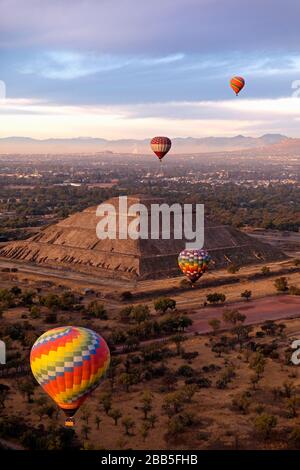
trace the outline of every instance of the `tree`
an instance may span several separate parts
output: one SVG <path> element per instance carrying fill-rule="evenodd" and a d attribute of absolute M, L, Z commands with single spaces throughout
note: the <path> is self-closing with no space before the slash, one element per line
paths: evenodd
<path fill-rule="evenodd" d="M 163 409 L 169 417 L 170 416 L 171 416 L 178 413 L 182 410 L 183 404 L 183 398 L 179 391 L 174 391 L 176 392 L 169 393 L 165 398 L 163 404 Z"/>
<path fill-rule="evenodd" d="M 154 307 L 157 312 L 165 313 L 168 309 L 173 310 L 176 308 L 176 301 L 170 298 L 164 297 L 163 297 L 159 299 L 154 303 Z"/>
<path fill-rule="evenodd" d="M 249 333 L 251 332 L 252 328 L 250 325 L 245 325 L 239 324 L 233 328 L 232 332 L 237 335 L 237 340 L 240 344 L 241 347 L 244 340 L 245 342 L 249 337 Z"/>
<path fill-rule="evenodd" d="M 95 417 L 95 422 L 97 430 L 99 430 L 100 424 L 102 420 L 97 414 Z"/>
<path fill-rule="evenodd" d="M 297 413 L 300 402 L 299 397 L 293 396 L 287 400 L 288 416 L 289 418 L 293 418 L 297 417 Z"/>
<path fill-rule="evenodd" d="M 193 321 L 188 316 L 184 315 L 180 315 L 176 317 L 177 327 L 178 330 L 181 331 L 185 331 L 185 329 L 192 325 Z"/>
<path fill-rule="evenodd" d="M 35 305 L 32 305 L 30 309 L 30 316 L 32 319 L 36 319 L 41 317 L 41 311 L 39 307 Z"/>
<path fill-rule="evenodd" d="M 264 440 L 266 440 L 270 437 L 272 430 L 276 427 L 277 423 L 277 419 L 274 415 L 270 415 L 266 413 L 263 413 L 255 418 L 254 425 L 256 430 L 261 436 Z"/>
<path fill-rule="evenodd" d="M 276 287 L 277 292 L 284 292 L 288 291 L 288 281 L 286 277 L 283 276 L 276 279 L 275 279 L 274 283 L 275 289 Z"/>
<path fill-rule="evenodd" d="M 185 341 L 186 338 L 183 335 L 177 334 L 173 336 L 172 336 L 171 340 L 175 343 L 177 355 L 179 355 L 181 352 L 181 345 L 183 341 Z"/>
<path fill-rule="evenodd" d="M 293 382 L 287 381 L 286 380 L 283 384 L 283 386 L 282 395 L 286 397 L 287 398 L 291 398 L 295 390 L 295 386 Z"/>
<path fill-rule="evenodd" d="M 210 319 L 208 323 L 211 328 L 212 328 L 213 332 L 213 334 L 216 334 L 218 330 L 219 330 L 221 325 L 221 321 L 217 319 Z"/>
<path fill-rule="evenodd" d="M 118 420 L 122 417 L 122 414 L 120 410 L 118 409 L 114 409 L 110 410 L 108 414 L 114 421 L 115 426 L 119 425 L 118 424 Z"/>
<path fill-rule="evenodd" d="M 215 293 L 208 294 L 206 297 L 207 301 L 208 302 L 212 304 L 223 303 L 225 302 L 226 298 L 225 294 L 215 292 Z"/>
<path fill-rule="evenodd" d="M 148 421 L 152 429 L 153 427 L 154 429 L 155 425 L 156 421 L 157 423 L 157 416 L 153 414 L 152 414 L 148 417 Z"/>
<path fill-rule="evenodd" d="M 3 308 L 11 308 L 15 306 L 15 302 L 14 295 L 12 292 L 7 289 L 0 289 L 0 303 L 2 304 Z"/>
<path fill-rule="evenodd" d="M 123 291 L 121 294 L 121 300 L 125 301 L 130 300 L 134 297 L 133 296 L 132 292 L 128 291 Z"/>
<path fill-rule="evenodd" d="M 300 288 L 296 286 L 292 285 L 294 286 L 290 286 L 289 289 L 289 294 L 291 295 L 295 295 L 299 296 L 300 294 Z"/>
<path fill-rule="evenodd" d="M 100 403 L 103 407 L 103 408 L 105 412 L 107 416 L 110 410 L 111 410 L 112 404 L 112 400 L 111 393 L 107 393 L 106 391 L 100 398 Z"/>
<path fill-rule="evenodd" d="M 52 307 L 52 312 L 47 314 L 44 320 L 45 322 L 46 323 L 53 324 L 57 323 L 57 314 L 53 311 L 54 307 Z"/>
<path fill-rule="evenodd" d="M 241 298 L 243 298 L 247 301 L 249 301 L 252 296 L 252 291 L 250 290 L 246 290 L 241 293 Z"/>
<path fill-rule="evenodd" d="M 126 333 L 120 329 L 113 329 L 110 338 L 110 342 L 113 344 L 119 344 L 123 343 L 126 339 Z"/>
<path fill-rule="evenodd" d="M 139 305 L 138 305 L 132 308 L 132 310 L 130 314 L 130 318 L 134 320 L 135 322 L 139 324 L 145 321 L 150 318 L 150 311 L 148 306 L 146 305 L 141 305 L 143 304 Z"/>
<path fill-rule="evenodd" d="M 263 266 L 261 269 L 262 274 L 264 275 L 268 275 L 271 271 L 269 267 L 267 266 Z"/>
<path fill-rule="evenodd" d="M 187 412 L 183 412 L 182 414 L 174 416 L 171 417 L 168 423 L 168 435 L 171 436 L 177 436 L 185 431 L 186 428 L 194 423 L 194 418 L 192 414 Z"/>
<path fill-rule="evenodd" d="M 26 379 L 24 380 L 19 382 L 18 384 L 18 388 L 22 395 L 26 396 L 27 397 L 27 401 L 28 403 L 32 403 L 32 396 L 34 393 L 35 386 L 32 380 L 28 379 Z"/>
<path fill-rule="evenodd" d="M 272 320 L 266 320 L 261 327 L 261 330 L 269 336 L 275 336 L 277 333 L 278 327 L 276 323 Z"/>
<path fill-rule="evenodd" d="M 256 387 L 259 382 L 260 378 L 259 375 L 257 375 L 256 373 L 252 375 L 251 374 L 250 381 L 252 385 L 253 390 L 256 390 Z"/>
<path fill-rule="evenodd" d="M 49 293 L 44 297 L 40 298 L 40 303 L 51 310 L 53 312 L 57 311 L 61 306 L 61 304 L 59 296 L 57 294 Z"/>
<path fill-rule="evenodd" d="M 293 446 L 297 448 L 298 450 L 300 447 L 300 427 L 298 426 L 291 431 L 291 432 L 289 436 L 289 440 Z"/>
<path fill-rule="evenodd" d="M 69 310 L 73 308 L 76 301 L 75 295 L 71 292 L 65 292 L 61 295 L 60 300 L 60 306 L 62 310 Z"/>
<path fill-rule="evenodd" d="M 126 351 L 133 351 L 137 349 L 139 345 L 140 342 L 138 337 L 134 335 L 132 335 L 128 337 L 127 338 L 125 341 L 124 348 Z"/>
<path fill-rule="evenodd" d="M 20 296 L 22 292 L 22 290 L 17 286 L 13 286 L 10 290 L 11 293 L 16 297 Z"/>
<path fill-rule="evenodd" d="M 117 368 L 121 361 L 119 358 L 113 357 L 111 359 L 110 366 L 107 372 L 107 376 L 110 382 L 111 388 L 111 392 L 113 392 L 117 373 Z"/>
<path fill-rule="evenodd" d="M 107 312 L 103 304 L 100 304 L 100 303 L 96 301 L 91 301 L 87 307 L 86 311 L 87 315 L 93 318 L 101 319 L 102 320 L 106 320 L 108 319 Z"/>
<path fill-rule="evenodd" d="M 128 394 L 130 387 L 134 382 L 133 377 L 131 374 L 125 372 L 121 374 L 119 378 L 119 383 L 124 386 L 125 389 Z"/>
<path fill-rule="evenodd" d="M 149 423 L 147 422 L 143 422 L 141 426 L 140 432 L 144 442 L 147 438 L 149 433 L 149 431 L 151 427 Z"/>
<path fill-rule="evenodd" d="M 32 290 L 26 290 L 28 291 L 24 291 L 21 296 L 21 301 L 22 305 L 26 307 L 30 307 L 33 303 L 33 298 L 35 294 Z"/>
<path fill-rule="evenodd" d="M 148 413 L 152 410 L 152 403 L 153 397 L 151 393 L 147 390 L 145 390 L 142 396 L 142 400 L 141 398 L 142 404 L 142 409 L 144 414 L 144 418 L 146 421 L 148 417 Z"/>
<path fill-rule="evenodd" d="M 256 373 L 259 378 L 261 377 L 264 371 L 266 360 L 261 352 L 256 352 L 250 359 L 249 363 L 249 367 Z"/>
<path fill-rule="evenodd" d="M 82 428 L 82 433 L 85 439 L 88 440 L 89 432 L 90 434 L 91 428 L 87 425 L 83 425 Z"/>
<path fill-rule="evenodd" d="M 133 308 L 133 306 L 126 306 L 119 311 L 118 316 L 120 321 L 123 322 L 129 322 L 131 313 Z"/>
<path fill-rule="evenodd" d="M 174 388 L 175 383 L 176 385 L 177 380 L 174 374 L 167 372 L 164 376 L 162 380 L 163 384 L 167 389 L 169 391 L 173 390 Z"/>
<path fill-rule="evenodd" d="M 180 416 L 181 415 L 177 415 L 170 417 L 168 424 L 168 434 L 172 436 L 177 436 L 183 433 L 185 428 L 185 425 L 183 421 Z"/>
<path fill-rule="evenodd" d="M 219 389 L 226 389 L 228 385 L 235 376 L 234 368 L 232 366 L 228 366 L 222 374 L 219 380 L 217 381 L 216 386 Z"/>
<path fill-rule="evenodd" d="M 228 273 L 233 274 L 237 273 L 238 272 L 240 268 L 236 264 L 232 263 L 231 263 L 227 269 Z"/>
<path fill-rule="evenodd" d="M 256 389 L 256 386 L 262 377 L 264 370 L 266 362 L 266 360 L 263 355 L 260 351 L 259 351 L 252 355 L 252 356 L 249 361 L 249 366 L 255 373 L 250 378 L 251 383 L 254 390 Z"/>
<path fill-rule="evenodd" d="M 128 437 L 129 436 L 131 435 L 131 431 L 134 429 L 135 425 L 135 423 L 131 417 L 127 416 L 128 417 L 124 417 L 122 421 L 122 425 L 123 425 L 125 429 L 125 433 Z"/>
<path fill-rule="evenodd" d="M 239 323 L 244 323 L 244 322 L 246 319 L 246 315 L 245 315 L 241 313 L 237 310 L 226 310 L 223 314 L 223 318 L 224 322 L 232 325 L 236 325 Z"/>
<path fill-rule="evenodd" d="M 84 406 L 82 407 L 81 408 L 81 419 L 87 423 L 85 424 L 88 424 L 90 416 L 91 416 L 91 413 L 88 407 Z"/>
<path fill-rule="evenodd" d="M 8 385 L 4 384 L 0 384 L 0 405 L 4 410 L 5 406 L 5 401 L 7 400 L 10 389 L 10 387 Z"/>
<path fill-rule="evenodd" d="M 249 412 L 249 408 L 251 404 L 251 399 L 248 393 L 242 393 L 233 398 L 232 403 L 233 408 L 237 410 L 239 412 L 245 415 L 246 414 Z"/>

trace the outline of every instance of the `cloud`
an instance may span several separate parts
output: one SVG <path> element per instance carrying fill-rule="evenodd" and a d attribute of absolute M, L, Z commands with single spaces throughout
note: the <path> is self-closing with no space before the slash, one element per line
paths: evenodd
<path fill-rule="evenodd" d="M 88 106 L 63 106 L 35 100 L 7 100 L 1 107 L 0 122 L 1 136 L 16 135 L 23 135 L 40 138 L 59 137 L 70 137 L 87 135 L 112 139 L 121 138 L 146 138 L 158 132 L 180 137 L 190 136 L 195 137 L 203 137 L 211 135 L 236 135 L 242 133 L 254 135 L 279 131 L 288 135 L 297 136 L 300 117 L 300 99 L 295 97 L 272 100 L 244 100 L 235 99 L 224 101 L 174 102 L 145 104 Z"/>
<path fill-rule="evenodd" d="M 65 50 L 67 51 L 52 51 L 39 54 L 39 56 L 29 61 L 31 62 L 22 66 L 19 70 L 21 74 L 30 75 L 34 75 L 49 79 L 58 80 L 71 80 L 80 78 L 95 74 L 105 73 L 119 70 L 125 67 L 140 68 L 156 67 L 163 65 L 168 65 L 182 60 L 185 56 L 179 53 L 161 57 L 127 57 L 107 55 L 98 55 L 94 53 L 81 53 Z"/>
<path fill-rule="evenodd" d="M 175 53 L 180 50 L 184 53 L 204 54 L 239 51 L 266 52 L 273 50 L 297 51 L 300 37 L 299 23 L 300 3 L 294 0 L 228 0 L 156 0 L 146 2 L 135 0 L 52 0 L 48 2 L 41 0 L 0 0 L 0 47 L 40 47 L 53 49 L 60 47 L 65 49 L 78 48 L 88 50 L 96 50 L 105 54 L 136 54 L 167 55 Z"/>

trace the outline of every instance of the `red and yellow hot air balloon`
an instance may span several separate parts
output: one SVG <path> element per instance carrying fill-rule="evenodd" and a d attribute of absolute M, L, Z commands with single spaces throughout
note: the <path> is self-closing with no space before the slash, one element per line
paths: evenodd
<path fill-rule="evenodd" d="M 185 276 L 191 281 L 193 288 L 195 282 L 207 271 L 209 262 L 210 262 L 211 258 L 207 251 L 203 249 L 199 250 L 200 249 L 192 250 L 184 249 L 179 255 L 178 260 L 178 264 L 181 270 Z"/>
<path fill-rule="evenodd" d="M 38 338 L 31 349 L 30 361 L 32 372 L 37 381 L 45 391 L 65 413 L 68 418 L 66 421 L 66 426 L 74 426 L 73 416 L 92 391 L 98 386 L 110 363 L 110 352 L 106 343 L 102 337 L 92 330 L 81 327 L 69 326 L 63 327 L 55 328 L 48 331 Z"/>
<path fill-rule="evenodd" d="M 167 137 L 159 136 L 152 138 L 151 143 L 150 145 L 152 150 L 160 160 L 162 160 L 164 156 L 168 153 L 171 148 L 172 144 L 171 140 Z"/>
<path fill-rule="evenodd" d="M 239 92 L 243 89 L 245 85 L 245 81 L 244 78 L 239 76 L 234 76 L 230 81 L 230 85 L 233 90 L 236 94 L 238 97 Z"/>

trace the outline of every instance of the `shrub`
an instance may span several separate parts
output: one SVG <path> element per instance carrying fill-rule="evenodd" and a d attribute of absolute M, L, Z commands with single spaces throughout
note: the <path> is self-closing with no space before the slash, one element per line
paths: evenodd
<path fill-rule="evenodd" d="M 187 365 L 181 365 L 177 371 L 177 374 L 184 377 L 192 377 L 195 373 L 194 369 L 191 367 Z"/>
<path fill-rule="evenodd" d="M 176 308 L 176 301 L 170 298 L 164 297 L 162 297 L 155 302 L 154 305 L 155 310 L 160 312 L 165 313 L 168 309 L 173 310 Z"/>
<path fill-rule="evenodd" d="M 278 278 L 274 281 L 274 285 L 277 291 L 280 292 L 286 292 L 288 289 L 288 282 L 287 278 L 282 276 L 283 277 Z"/>
<path fill-rule="evenodd" d="M 91 301 L 87 307 L 86 313 L 91 317 L 103 320 L 107 320 L 108 318 L 106 310 L 103 304 L 101 304 L 96 301 Z"/>
<path fill-rule="evenodd" d="M 261 271 L 263 275 L 267 275 L 270 274 L 271 271 L 269 267 L 267 266 L 263 266 L 261 269 Z"/>
<path fill-rule="evenodd" d="M 277 424 L 277 419 L 274 415 L 270 415 L 266 413 L 260 414 L 262 415 L 257 416 L 254 422 L 254 424 L 255 428 L 259 435 L 261 435 L 264 440 L 265 438 L 265 440 L 269 438 L 272 431 L 276 426 Z"/>
<path fill-rule="evenodd" d="M 239 270 L 240 268 L 235 264 L 233 263 L 229 265 L 227 269 L 228 273 L 233 274 L 237 273 Z"/>
<path fill-rule="evenodd" d="M 208 294 L 206 297 L 208 302 L 212 304 L 219 303 L 224 303 L 226 299 L 226 298 L 225 294 L 219 293 L 215 292 L 217 293 Z"/>
<path fill-rule="evenodd" d="M 300 288 L 299 288 L 295 286 L 290 286 L 289 290 L 289 294 L 294 295 L 295 295 L 299 296 L 300 294 Z"/>
<path fill-rule="evenodd" d="M 133 298 L 133 295 L 131 291 L 124 291 L 120 294 L 121 300 L 125 301 L 130 300 Z"/>
<path fill-rule="evenodd" d="M 44 322 L 46 323 L 53 324 L 57 323 L 57 317 L 56 313 L 53 312 L 48 314 L 45 317 L 45 318 Z"/>

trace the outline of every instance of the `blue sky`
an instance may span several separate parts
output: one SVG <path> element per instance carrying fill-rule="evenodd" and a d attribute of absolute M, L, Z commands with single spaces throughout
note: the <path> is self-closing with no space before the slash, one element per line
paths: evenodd
<path fill-rule="evenodd" d="M 296 0 L 152 0 L 148 2 L 138 0 L 0 0 L 0 79 L 6 83 L 7 97 L 0 102 L 0 136 L 25 135 L 39 138 L 85 136 L 116 138 L 132 137 L 143 138 L 159 133 L 167 133 L 173 136 L 235 135 L 240 133 L 255 135 L 267 132 L 280 132 L 297 137 L 300 117 L 300 101 L 292 87 L 293 82 L 300 79 L 300 3 Z M 235 97 L 228 84 L 230 77 L 235 74 L 245 76 L 246 86 L 239 98 Z"/>

